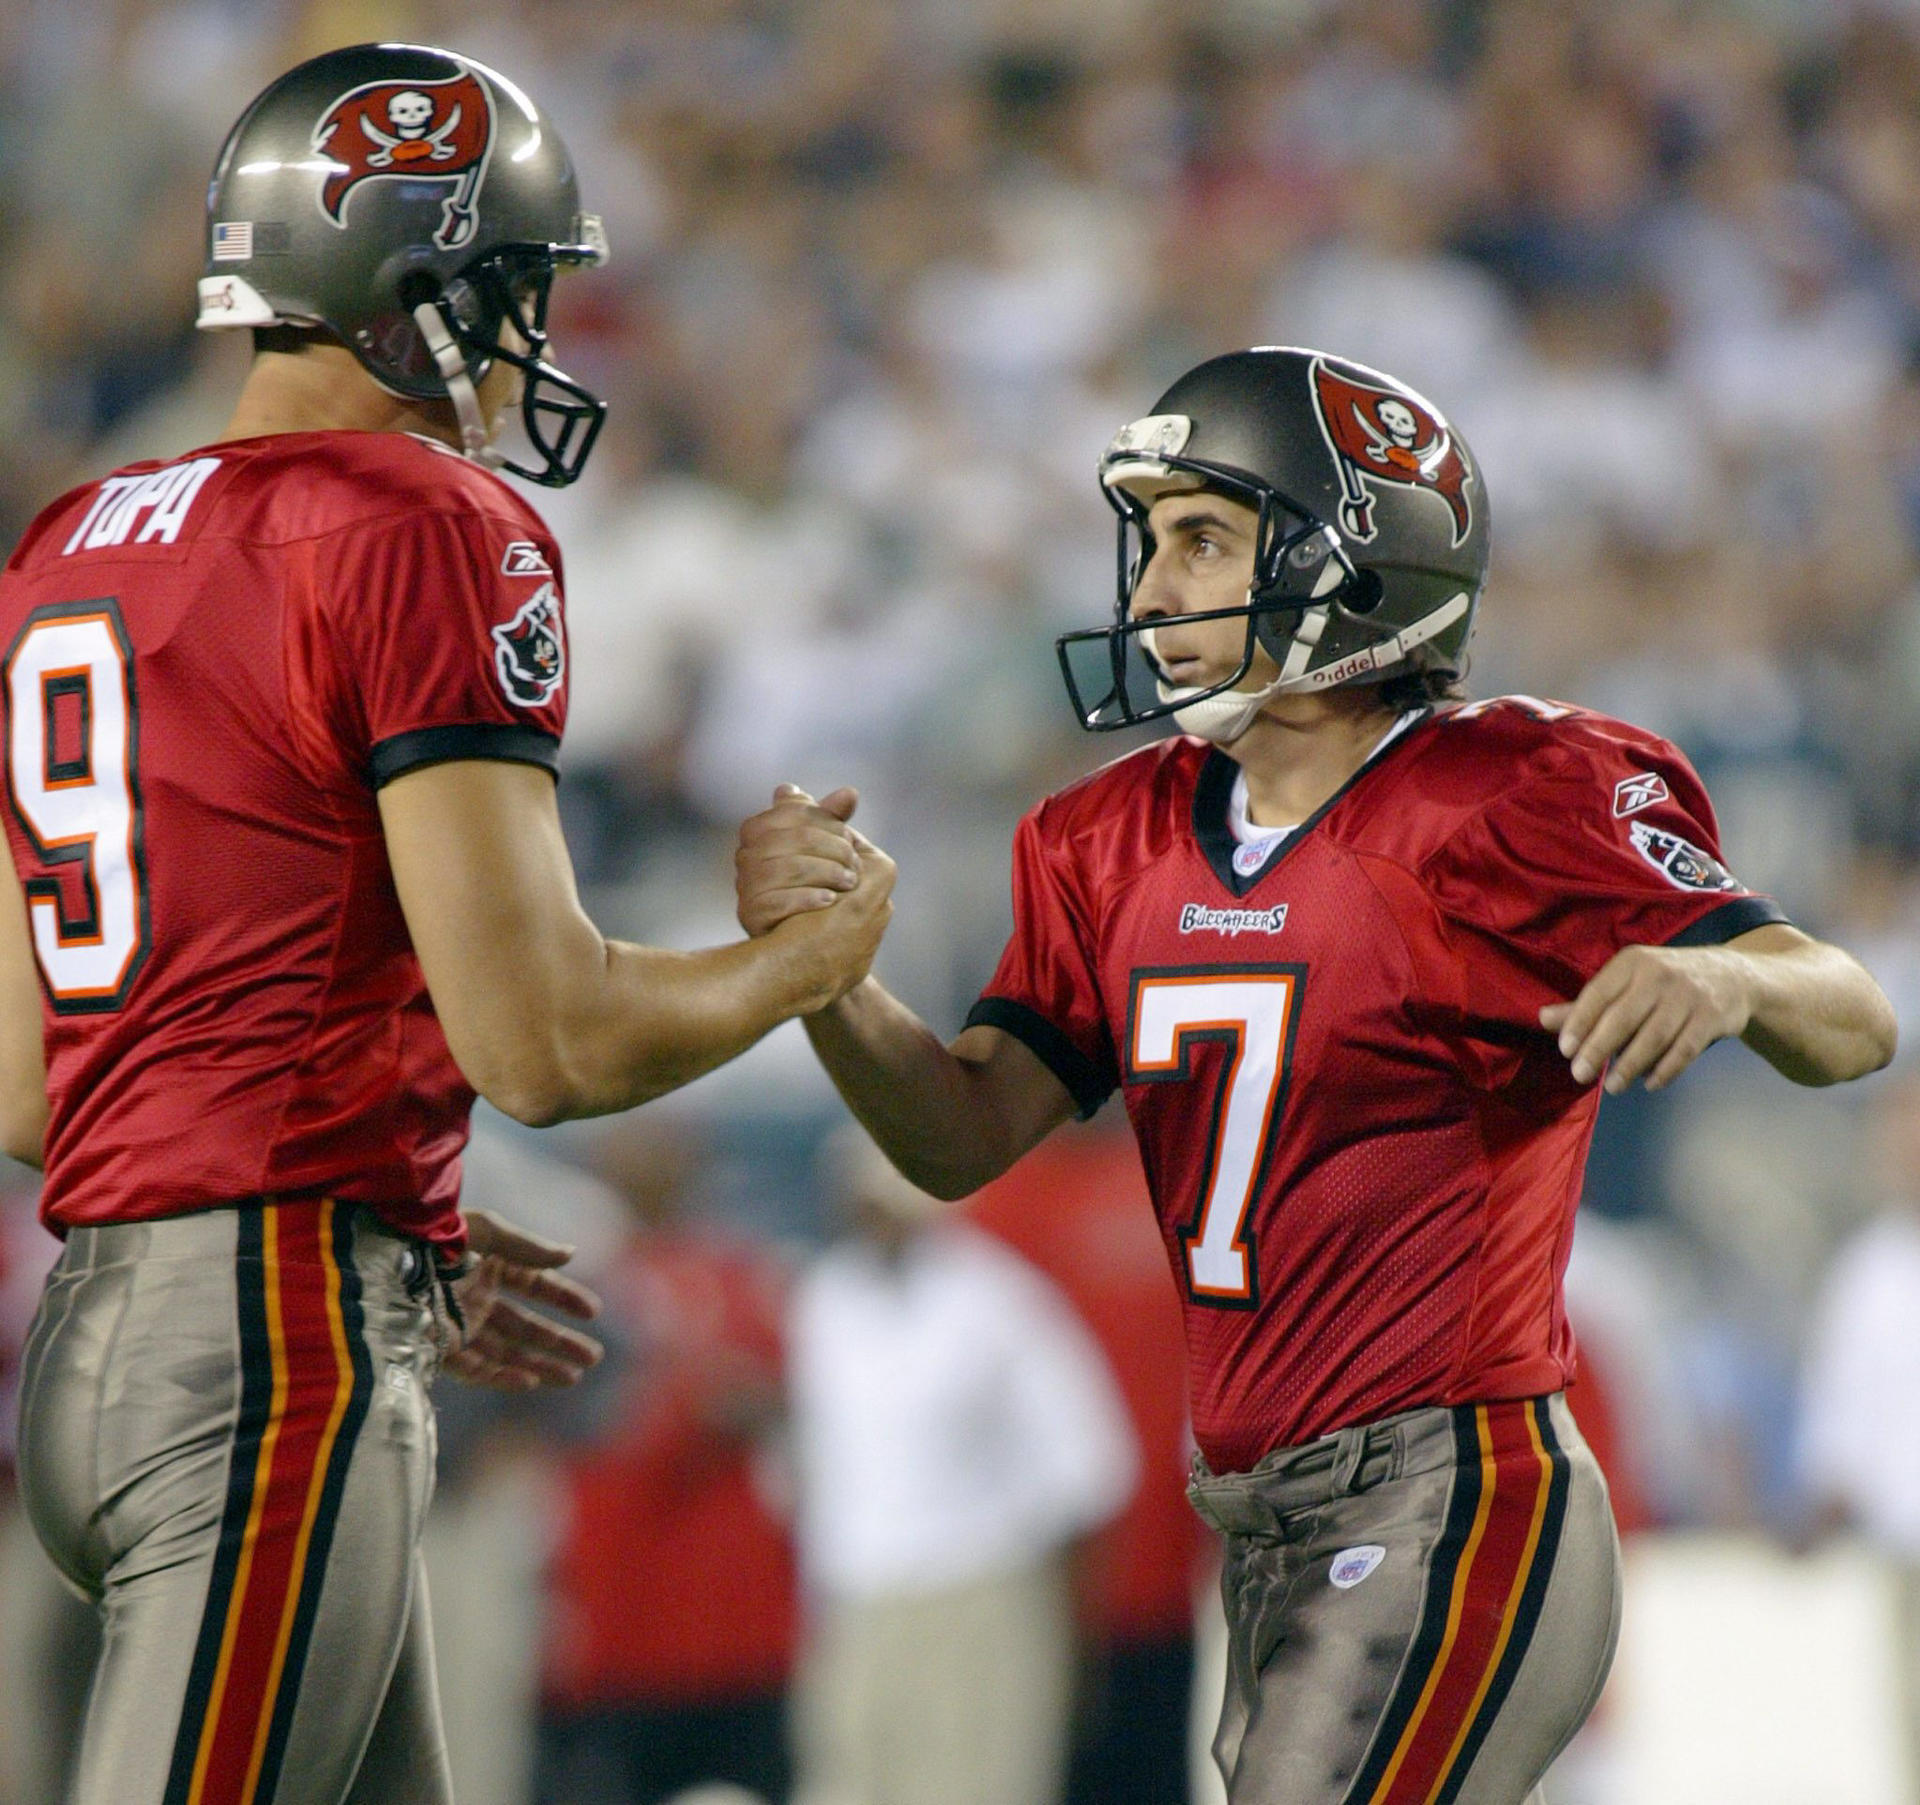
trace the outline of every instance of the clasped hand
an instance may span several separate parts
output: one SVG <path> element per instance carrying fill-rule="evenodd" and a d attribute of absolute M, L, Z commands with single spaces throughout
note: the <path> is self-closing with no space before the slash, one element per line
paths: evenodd
<path fill-rule="evenodd" d="M 850 825 L 859 797 L 851 788 L 836 789 L 817 801 L 796 786 L 783 784 L 776 789 L 772 806 L 742 823 L 736 855 L 737 915 L 744 932 L 755 939 L 791 923 L 786 931 L 818 938 L 835 969 L 831 1000 L 863 980 L 890 918 L 894 867 L 887 855 Z"/>

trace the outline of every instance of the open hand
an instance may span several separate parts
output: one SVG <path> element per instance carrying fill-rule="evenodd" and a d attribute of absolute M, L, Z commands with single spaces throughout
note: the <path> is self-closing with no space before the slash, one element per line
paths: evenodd
<path fill-rule="evenodd" d="M 1752 967 L 1742 954 L 1718 947 L 1674 948 L 1641 945 L 1617 952 L 1571 1002 L 1549 1005 L 1539 1011 L 1540 1026 L 1553 1033 L 1577 1083 L 1590 1084 L 1608 1064 L 1605 1090 L 1616 1095 L 1640 1078 L 1649 1092 L 1665 1087 L 1716 1041 L 1744 1033 L 1752 1016 Z"/>
<path fill-rule="evenodd" d="M 818 802 L 797 786 L 782 784 L 775 789 L 773 806 L 742 823 L 736 855 L 737 915 L 743 930 L 756 938 L 792 915 L 826 908 L 855 888 L 861 875 L 860 846 L 867 843 L 848 826 L 859 798 L 852 788 L 835 789 Z"/>
<path fill-rule="evenodd" d="M 465 1324 L 458 1346 L 445 1355 L 442 1369 L 467 1382 L 499 1390 L 520 1392 L 573 1385 L 603 1358 L 602 1343 L 530 1307 L 522 1299 L 551 1307 L 584 1322 L 595 1318 L 601 1302 L 591 1290 L 556 1270 L 572 1258 L 572 1250 L 526 1232 L 480 1209 L 465 1212 L 473 1263 L 452 1285 Z"/>

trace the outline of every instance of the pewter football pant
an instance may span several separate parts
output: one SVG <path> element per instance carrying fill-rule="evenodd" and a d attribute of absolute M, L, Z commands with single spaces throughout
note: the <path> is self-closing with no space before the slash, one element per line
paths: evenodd
<path fill-rule="evenodd" d="M 73 1231 L 48 1283 L 25 1355 L 19 1452 L 22 1495 L 38 1535 L 61 1572 L 100 1603 L 104 1644 L 90 1694 L 72 1805 L 450 1805 L 417 1543 L 433 1482 L 434 1426 L 427 1390 L 436 1364 L 429 1271 L 423 1249 L 379 1231 L 364 1212 L 326 1200 L 247 1205 L 159 1221 Z"/>
<path fill-rule="evenodd" d="M 1235 1805 L 1533 1805 L 1539 1780 L 1594 1706 L 1611 1661 L 1620 1616 L 1620 1560 L 1604 1480 L 1559 1394 L 1550 1398 L 1414 1411 L 1270 1456 L 1246 1475 L 1197 1474 L 1189 1493 L 1200 1514 L 1227 1537 L 1222 1589 L 1230 1636 L 1226 1698 L 1214 1750 Z"/>

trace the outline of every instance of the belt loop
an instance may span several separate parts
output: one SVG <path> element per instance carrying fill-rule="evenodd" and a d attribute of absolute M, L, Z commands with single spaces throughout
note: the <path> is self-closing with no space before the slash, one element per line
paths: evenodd
<path fill-rule="evenodd" d="M 1387 1425 L 1390 1439 L 1390 1458 L 1386 1478 L 1390 1481 L 1399 1479 L 1404 1471 L 1406 1459 L 1407 1423 L 1403 1417 Z"/>
<path fill-rule="evenodd" d="M 1331 1481 L 1332 1492 L 1338 1496 L 1349 1495 L 1359 1489 L 1360 1470 L 1367 1451 L 1368 1432 L 1364 1426 L 1351 1426 L 1338 1432 Z"/>

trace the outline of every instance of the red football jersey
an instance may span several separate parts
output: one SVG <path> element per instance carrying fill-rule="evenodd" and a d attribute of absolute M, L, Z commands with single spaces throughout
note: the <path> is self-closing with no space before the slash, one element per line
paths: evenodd
<path fill-rule="evenodd" d="M 1271 1450 L 1417 1406 L 1529 1396 L 1558 1390 L 1573 1373 L 1561 1283 L 1599 1089 L 1577 1086 L 1536 1012 L 1573 995 L 1618 950 L 1634 943 L 1716 943 L 1783 916 L 1720 866 L 1711 806 L 1694 772 L 1668 742 L 1592 713 L 1511 698 L 1445 710 L 1401 733 L 1308 822 L 1262 857 L 1230 834 L 1234 761 L 1194 739 L 1169 739 L 1122 759 L 1044 803 L 1023 821 L 1014 847 L 1014 936 L 971 1017 L 1021 1037 L 1089 1111 L 1121 1085 L 1185 1308 L 1196 1440 L 1216 1471 L 1245 1469 Z"/>
<path fill-rule="evenodd" d="M 0 576 L 0 643 L 6 644 L 7 834 L 27 899 L 43 992 L 51 1106 L 43 1213 L 52 1228 L 169 1215 L 265 1194 L 324 1193 L 374 1206 L 396 1229 L 457 1243 L 459 1162 L 471 1100 L 428 999 L 387 865 L 376 798 L 382 783 L 434 761 L 485 756 L 555 767 L 566 704 L 558 555 L 537 516 L 500 480 L 440 447 L 402 434 L 326 432 L 236 441 L 163 465 L 140 465 L 68 494 L 38 517 Z"/>

